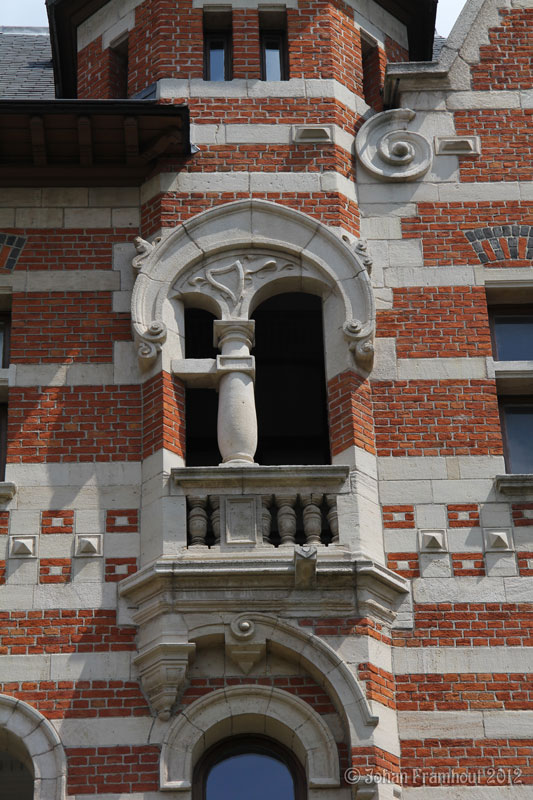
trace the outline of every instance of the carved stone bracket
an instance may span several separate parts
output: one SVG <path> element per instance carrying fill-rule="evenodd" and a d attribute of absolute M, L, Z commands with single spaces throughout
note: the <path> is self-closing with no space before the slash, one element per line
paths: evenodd
<path fill-rule="evenodd" d="M 146 694 L 152 707 L 157 713 L 160 719 L 165 720 L 169 719 L 172 707 L 176 701 L 179 689 L 186 677 L 189 661 L 195 650 L 195 645 L 187 642 L 167 641 L 163 639 L 152 646 L 141 651 L 134 661 L 139 670 L 142 687 Z"/>
<path fill-rule="evenodd" d="M 258 633 L 254 622 L 245 615 L 234 619 L 225 631 L 225 647 L 226 653 L 237 666 L 241 669 L 244 674 L 248 674 L 254 665 L 258 663 L 264 656 L 266 651 L 266 638 L 264 633 Z"/>
<path fill-rule="evenodd" d="M 409 109 L 394 109 L 377 114 L 369 119 L 362 127 L 356 137 L 356 152 L 360 162 L 373 176 L 386 181 L 412 181 L 421 178 L 429 169 L 432 163 L 432 146 L 422 134 L 407 129 L 408 124 L 416 117 L 415 112 Z"/>

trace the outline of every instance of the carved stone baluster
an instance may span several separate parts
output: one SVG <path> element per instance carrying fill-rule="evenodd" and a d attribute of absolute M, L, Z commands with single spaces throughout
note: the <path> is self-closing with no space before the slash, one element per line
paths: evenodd
<path fill-rule="evenodd" d="M 326 495 L 326 499 L 329 509 L 327 513 L 327 517 L 332 537 L 332 544 L 339 544 L 339 528 L 337 504 L 337 496 L 333 494 Z"/>
<path fill-rule="evenodd" d="M 214 546 L 220 545 L 220 496 L 210 496 L 209 500 L 212 511 L 211 516 L 211 524 L 214 536 Z"/>
<path fill-rule="evenodd" d="M 317 545 L 321 544 L 322 523 L 322 514 L 320 506 L 322 501 L 322 495 L 313 493 L 309 495 L 302 495 L 301 497 L 303 508 L 303 517 L 304 529 L 306 536 L 307 545 Z"/>
<path fill-rule="evenodd" d="M 294 545 L 296 530 L 296 515 L 294 507 L 296 502 L 297 494 L 289 495 L 276 495 L 276 502 L 278 510 L 277 514 L 278 524 L 278 529 L 281 541 L 281 545 Z"/>
<path fill-rule="evenodd" d="M 192 496 L 188 497 L 189 503 L 188 523 L 190 542 L 190 547 L 205 546 L 206 542 L 206 538 L 208 521 L 206 509 L 207 501 L 207 497 Z"/>
<path fill-rule="evenodd" d="M 270 544 L 271 522 L 271 514 L 269 507 L 272 502 L 272 495 L 265 495 L 261 497 L 262 505 L 262 528 L 263 544 Z"/>
<path fill-rule="evenodd" d="M 219 396 L 217 430 L 218 444 L 223 464 L 240 463 L 253 463 L 255 451 L 257 447 L 257 422 L 254 392 L 254 360 L 250 353 L 250 349 L 253 345 L 254 328 L 255 322 L 251 320 L 215 320 L 214 325 L 214 336 L 216 344 L 221 348 L 221 355 L 217 358 L 218 370 L 222 375 L 218 389 Z"/>

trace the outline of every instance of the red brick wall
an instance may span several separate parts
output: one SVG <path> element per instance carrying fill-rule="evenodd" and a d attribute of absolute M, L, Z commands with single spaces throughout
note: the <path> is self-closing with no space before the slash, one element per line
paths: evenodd
<path fill-rule="evenodd" d="M 415 529 L 415 524 L 414 505 L 385 505 L 382 507 L 383 525 L 384 529 Z"/>
<path fill-rule="evenodd" d="M 134 557 L 111 557 L 105 559 L 105 574 L 104 578 L 105 582 L 118 582 L 130 575 L 134 574 L 137 570 L 137 559 Z"/>
<path fill-rule="evenodd" d="M 294 675 L 272 676 L 257 678 L 247 676 L 243 677 L 237 675 L 217 678 L 192 678 L 181 699 L 181 707 L 187 706 L 200 697 L 210 693 L 220 688 L 239 685 L 258 685 L 275 687 L 297 696 L 312 706 L 315 711 L 320 714 L 333 714 L 336 710 L 330 698 L 323 687 L 319 686 L 311 677 L 303 675 Z"/>
<path fill-rule="evenodd" d="M 74 526 L 74 510 L 48 510 L 41 512 L 41 534 L 72 534 Z M 54 520 L 61 520 L 61 524 L 54 524 Z"/>
<path fill-rule="evenodd" d="M 516 783 L 527 785 L 533 783 L 533 739 L 510 739 L 503 737 L 499 739 L 444 739 L 402 740 L 401 745 L 401 757 L 402 771 L 406 771 L 406 785 L 422 786 L 433 785 L 443 785 L 468 786 L 475 785 L 498 786 Z M 447 784 L 454 772 L 457 783 Z M 432 775 L 435 784 L 429 783 Z M 468 788 L 463 793 L 468 796 Z"/>
<path fill-rule="evenodd" d="M 259 80 L 261 76 L 259 35 L 259 15 L 257 9 L 250 9 L 234 8 L 232 12 L 233 58 L 233 79 L 252 79 Z"/>
<path fill-rule="evenodd" d="M 481 262 L 467 237 L 466 232 L 487 227 L 516 225 L 523 226 L 533 224 L 533 203 L 522 203 L 517 201 L 495 202 L 488 200 L 483 202 L 429 203 L 418 203 L 418 216 L 402 219 L 402 225 L 404 238 L 419 238 L 423 240 L 425 266 L 458 266 L 466 264 L 476 265 Z M 488 266 L 503 267 L 514 267 L 531 266 L 531 260 L 525 258 L 527 239 L 521 244 L 518 257 L 512 258 L 502 238 L 505 258 L 498 260 L 491 256 Z"/>
<path fill-rule="evenodd" d="M 395 337 L 397 358 L 425 358 L 471 356 L 490 356 L 492 351 L 485 292 L 484 287 L 418 287 L 393 289 L 393 307 L 389 310 L 377 310 L 377 337 Z"/>
<path fill-rule="evenodd" d="M 393 631 L 393 646 L 422 647 L 480 647 L 495 646 L 518 647 L 533 646 L 533 604 L 470 603 L 415 604 L 415 622 L 414 631 Z"/>
<path fill-rule="evenodd" d="M 135 681 L 110 680 L 81 681 L 19 681 L 0 683 L 0 692 L 14 697 L 30 704 L 48 719 L 111 717 L 150 716 L 150 710 L 139 683 Z"/>
<path fill-rule="evenodd" d="M 391 673 L 384 670 L 371 663 L 362 663 L 358 665 L 358 676 L 360 681 L 364 682 L 366 690 L 366 696 L 368 700 L 372 700 L 391 708 L 396 708 L 395 695 L 395 678 Z"/>
<path fill-rule="evenodd" d="M 482 673 L 449 673 L 445 674 L 433 673 L 396 675 L 396 705 L 398 710 L 411 711 L 454 711 L 484 709 L 517 710 L 533 709 L 533 673 L 500 674 Z"/>
<path fill-rule="evenodd" d="M 66 748 L 67 764 L 67 790 L 69 794 L 129 793 L 138 792 L 157 792 L 159 784 L 159 769 L 160 747 L 155 745 L 130 745 L 126 746 Z"/>
<path fill-rule="evenodd" d="M 0 511 L 0 535 L 7 535 L 9 531 L 9 511 Z"/>
<path fill-rule="evenodd" d="M 387 554 L 387 567 L 403 577 L 410 579 L 420 578 L 420 570 L 418 553 L 414 552 L 391 552 Z"/>
<path fill-rule="evenodd" d="M 385 631 L 386 629 L 380 624 L 369 618 L 340 617 L 326 618 L 300 618 L 298 621 L 299 626 L 312 629 L 313 633 L 318 636 L 367 636 L 390 645 L 391 640 Z"/>
<path fill-rule="evenodd" d="M 379 381 L 372 383 L 372 391 L 377 452 L 381 456 L 493 455 L 503 454 L 495 382 L 486 380 L 464 380 L 414 381 Z"/>
<path fill-rule="evenodd" d="M 371 453 L 375 452 L 371 399 L 369 383 L 355 372 L 347 371 L 336 376 L 328 382 L 328 403 L 331 452 L 333 456 L 352 446 L 358 446 Z"/>
<path fill-rule="evenodd" d="M 500 9 L 501 24 L 489 31 L 489 44 L 480 46 L 480 63 L 472 66 L 472 86 L 474 90 L 497 91 L 516 89 L 531 90 L 532 80 L 531 33 L 533 26 L 533 9 Z"/>
<path fill-rule="evenodd" d="M 71 579 L 72 561 L 70 558 L 44 558 L 39 560 L 39 584 L 62 584 L 69 583 Z"/>
<path fill-rule="evenodd" d="M 295 208 L 329 225 L 341 225 L 355 234 L 359 232 L 359 213 L 358 206 L 343 195 L 331 192 L 309 193 L 294 192 L 278 193 L 250 193 L 246 192 L 208 193 L 181 193 L 169 192 L 155 196 L 142 207 L 142 227 L 144 236 L 148 236 L 162 227 L 172 227 L 209 208 L 250 197 L 269 200 L 278 204 Z"/>
<path fill-rule="evenodd" d="M 533 124 L 533 109 L 460 111 L 455 113 L 455 123 L 457 135 L 481 135 L 482 158 L 469 157 L 460 159 L 460 174 L 462 182 L 485 181 L 533 181 L 533 145 L 531 135 Z"/>
<path fill-rule="evenodd" d="M 8 437 L 7 463 L 126 461 L 141 460 L 141 391 L 139 386 L 105 386 L 47 387 L 12 387 L 9 392 Z"/>
<path fill-rule="evenodd" d="M 16 265 L 17 271 L 28 270 L 97 270 L 112 269 L 112 244 L 132 241 L 137 232 L 131 228 L 97 229 L 92 230 L 64 229 L 16 229 L 18 234 L 22 232 L 28 239 Z"/>
<path fill-rule="evenodd" d="M 143 384 L 142 390 L 143 404 L 143 458 L 146 458 L 161 448 L 165 448 L 185 458 L 185 389 L 183 384 L 178 378 L 172 378 L 167 372 L 162 372 Z"/>
<path fill-rule="evenodd" d="M 66 363 L 81 362 L 98 363 L 113 362 L 113 342 L 118 340 L 125 341 L 131 340 L 130 314 L 112 312 L 112 292 L 34 292 L 25 294 L 13 293 L 12 309 L 11 363 Z"/>
<path fill-rule="evenodd" d="M 120 651 L 134 651 L 136 628 L 132 627 L 118 627 L 116 619 L 116 611 L 103 609 L 89 610 L 56 610 L 32 611 L 0 612 L 0 655 L 30 655 L 52 653 L 77 653 Z"/>

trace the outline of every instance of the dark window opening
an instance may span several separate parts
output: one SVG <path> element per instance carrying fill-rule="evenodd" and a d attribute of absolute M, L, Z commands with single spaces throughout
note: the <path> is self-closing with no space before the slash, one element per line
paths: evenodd
<path fill-rule="evenodd" d="M 13 754 L 4 750 L 0 752 L 0 783 L 1 789 L 0 794 L 3 800 L 33 800 L 34 794 L 34 778 L 27 765 Z"/>
<path fill-rule="evenodd" d="M 288 54 L 286 24 L 286 13 L 283 11 L 259 12 L 261 63 L 261 80 L 276 81 L 288 80 L 289 76 Z"/>
<path fill-rule="evenodd" d="M 209 466 L 218 465 L 221 460 L 217 443 L 218 393 L 211 388 L 186 388 L 186 466 Z M 216 358 L 218 351 L 213 345 L 213 323 L 215 316 L 206 310 L 188 307 L 185 311 L 185 358 Z"/>
<path fill-rule="evenodd" d="M 231 12 L 205 12 L 204 17 L 204 79 L 211 81 L 228 81 L 232 79 L 232 17 Z"/>
<path fill-rule="evenodd" d="M 330 457 L 322 321 L 322 300 L 317 296 L 299 293 L 288 293 L 273 297 L 260 305 L 255 312 L 255 345 L 256 371 L 255 392 L 259 441 L 255 461 L 264 465 L 287 464 L 330 464 Z"/>
<path fill-rule="evenodd" d="M 266 737 L 249 735 L 226 740 L 207 751 L 196 766 L 193 778 L 193 800 L 248 800 L 252 797 L 256 800 L 270 800 L 274 797 L 278 800 L 303 800 L 306 794 L 304 770 L 292 753 Z"/>
<path fill-rule="evenodd" d="M 366 104 L 377 110 L 381 110 L 382 106 L 382 92 L 380 62 L 379 48 L 376 43 L 361 36 L 362 80 L 363 78 L 363 94 Z"/>
<path fill-rule="evenodd" d="M 110 84 L 110 98 L 115 99 L 128 98 L 128 38 L 126 37 L 119 42 L 111 46 L 109 54 Z"/>
<path fill-rule="evenodd" d="M 10 342 L 11 320 L 11 315 L 9 311 L 0 311 L 0 356 L 1 362 L 0 364 L 1 368 L 6 368 L 9 366 L 10 354 Z"/>
<path fill-rule="evenodd" d="M 505 450 L 506 468 L 508 473 L 527 474 L 533 473 L 533 401 L 532 397 L 516 396 L 500 397 L 500 411 Z"/>
<path fill-rule="evenodd" d="M 514 361 L 533 360 L 533 306 L 516 304 L 504 306 L 494 306 L 489 308 L 494 358 L 501 361 L 508 360 Z"/>

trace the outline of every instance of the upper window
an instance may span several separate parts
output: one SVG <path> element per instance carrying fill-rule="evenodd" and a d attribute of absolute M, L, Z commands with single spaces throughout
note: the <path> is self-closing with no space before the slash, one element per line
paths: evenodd
<path fill-rule="evenodd" d="M 261 80 L 272 81 L 289 80 L 286 26 L 286 11 L 261 11 L 259 15 L 261 62 Z"/>
<path fill-rule="evenodd" d="M 10 343 L 11 315 L 9 311 L 0 311 L 0 367 L 5 368 L 9 365 Z"/>
<path fill-rule="evenodd" d="M 252 797 L 256 800 L 302 800 L 305 796 L 305 776 L 301 766 L 294 756 L 277 743 L 265 737 L 257 737 L 245 736 L 227 740 L 211 748 L 202 758 L 196 768 L 193 780 L 193 800 L 248 800 Z"/>
<path fill-rule="evenodd" d="M 117 99 L 128 97 L 128 39 L 127 35 L 111 45 L 109 55 L 110 85 L 110 97 Z"/>
<path fill-rule="evenodd" d="M 204 12 L 204 79 L 211 81 L 228 81 L 232 79 L 232 16 L 230 11 L 223 11 L 219 12 Z"/>
<path fill-rule="evenodd" d="M 493 341 L 493 350 L 495 359 L 499 361 L 509 360 L 514 361 L 533 360 L 533 305 L 514 305 L 491 307 L 491 326 Z"/>
<path fill-rule="evenodd" d="M 496 362 L 496 376 L 499 398 L 500 415 L 506 463 L 507 473 L 529 474 L 533 473 L 533 370 L 523 369 L 523 365 L 507 365 L 502 362 L 516 362 L 533 361 L 533 305 L 515 302 L 507 305 L 500 304 L 489 306 L 489 310 L 493 355 Z M 508 299 L 516 299 L 513 295 Z"/>

